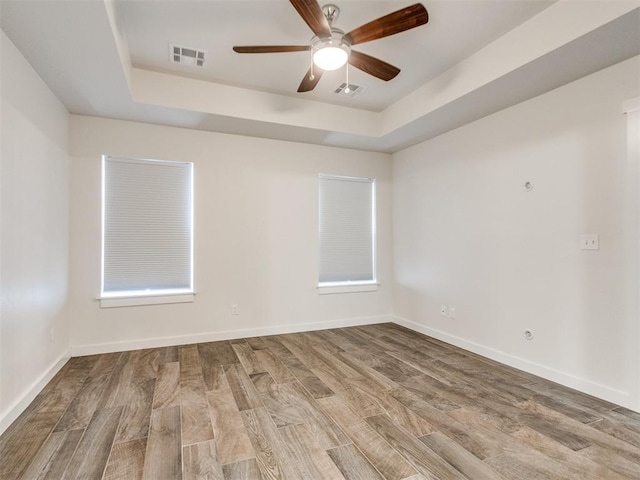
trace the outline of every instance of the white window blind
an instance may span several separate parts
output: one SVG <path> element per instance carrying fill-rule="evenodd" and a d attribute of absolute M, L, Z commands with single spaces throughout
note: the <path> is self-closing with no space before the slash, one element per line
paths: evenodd
<path fill-rule="evenodd" d="M 375 184 L 374 179 L 320 175 L 319 182 L 319 234 L 320 252 L 319 285 L 335 285 L 359 283 L 372 283 L 376 282 L 375 265 Z"/>
<path fill-rule="evenodd" d="M 104 156 L 103 161 L 103 263 L 102 296 L 107 297 L 184 293 L 193 291 L 192 259 L 193 245 L 193 167 L 192 163 L 119 158 Z"/>

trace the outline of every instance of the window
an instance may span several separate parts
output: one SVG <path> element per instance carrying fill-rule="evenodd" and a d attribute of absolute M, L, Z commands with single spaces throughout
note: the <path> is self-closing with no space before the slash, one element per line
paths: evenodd
<path fill-rule="evenodd" d="M 101 307 L 140 304 L 193 301 L 193 163 L 120 158 L 103 156 L 102 249 L 102 274 Z"/>
<path fill-rule="evenodd" d="M 375 241 L 375 180 L 368 178 L 347 177 L 324 175 L 319 176 L 319 236 L 320 250 L 319 285 L 321 293 L 338 293 L 350 291 L 376 290 Z"/>

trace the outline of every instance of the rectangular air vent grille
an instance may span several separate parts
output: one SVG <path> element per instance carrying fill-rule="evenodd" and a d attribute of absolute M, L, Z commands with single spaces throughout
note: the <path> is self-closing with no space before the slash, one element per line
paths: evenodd
<path fill-rule="evenodd" d="M 176 63 L 194 66 L 203 67 L 205 60 L 205 51 L 193 48 L 174 45 L 170 45 L 170 60 L 172 63 Z"/>
<path fill-rule="evenodd" d="M 346 89 L 347 85 L 344 81 L 339 87 L 334 90 L 334 93 L 344 95 L 351 97 L 355 97 L 364 91 L 366 87 L 353 84 L 348 85 L 349 89 L 347 93 Z"/>

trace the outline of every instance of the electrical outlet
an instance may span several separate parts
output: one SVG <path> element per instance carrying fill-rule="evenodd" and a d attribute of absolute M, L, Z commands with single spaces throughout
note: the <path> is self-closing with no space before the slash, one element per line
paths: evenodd
<path fill-rule="evenodd" d="M 233 304 L 231 307 L 231 314 L 234 315 L 238 315 L 238 312 L 239 308 L 238 304 Z"/>
<path fill-rule="evenodd" d="M 449 318 L 451 319 L 455 319 L 455 313 L 456 315 L 455 308 L 456 307 L 450 307 L 449 310 Z"/>
<path fill-rule="evenodd" d="M 599 238 L 598 234 L 581 234 L 580 237 L 580 248 L 584 250 L 599 250 Z"/>
<path fill-rule="evenodd" d="M 446 305 L 441 305 L 440 314 L 445 317 L 447 316 L 447 309 Z"/>

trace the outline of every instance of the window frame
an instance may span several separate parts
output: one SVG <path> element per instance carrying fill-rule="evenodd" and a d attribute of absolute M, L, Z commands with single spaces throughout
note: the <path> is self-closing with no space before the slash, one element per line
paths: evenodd
<path fill-rule="evenodd" d="M 176 161 L 109 155 L 104 154 L 101 161 L 101 254 L 100 295 L 98 299 L 102 308 L 179 303 L 188 303 L 193 302 L 196 294 L 194 283 L 194 239 L 195 235 L 194 214 L 195 207 L 194 200 L 194 166 L 193 162 Z M 122 291 L 105 291 L 105 238 L 106 230 L 105 226 L 106 216 L 106 175 L 107 163 L 108 159 L 114 159 L 142 163 L 164 163 L 189 165 L 190 199 L 190 216 L 189 221 L 191 228 L 190 234 L 189 283 L 189 288 L 161 289 L 145 289 Z"/>
<path fill-rule="evenodd" d="M 322 173 L 318 175 L 318 237 L 319 253 L 321 248 L 320 229 L 320 217 L 321 213 L 320 194 L 320 179 L 346 181 L 369 183 L 371 187 L 371 244 L 372 252 L 371 257 L 372 278 L 369 280 L 345 281 L 325 282 L 320 281 L 320 268 L 318 268 L 317 283 L 318 294 L 331 294 L 352 293 L 377 291 L 379 286 L 378 277 L 377 246 L 377 179 L 373 177 L 364 177 L 330 174 L 324 174 Z"/>

